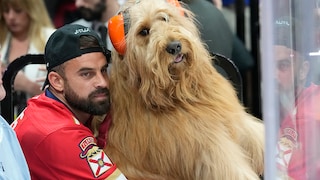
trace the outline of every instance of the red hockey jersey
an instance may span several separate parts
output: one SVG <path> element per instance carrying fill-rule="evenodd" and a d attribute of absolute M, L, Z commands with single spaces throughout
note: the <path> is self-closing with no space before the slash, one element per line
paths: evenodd
<path fill-rule="evenodd" d="M 33 98 L 28 101 L 28 106 L 11 125 L 16 133 L 27 161 L 32 179 L 105 179 L 109 178 L 114 179 L 126 179 L 124 176 L 111 161 L 101 148 L 96 145 L 96 140 L 92 132 L 89 128 L 82 124 L 75 118 L 70 110 L 62 103 L 54 99 L 47 97 L 44 93 L 39 96 Z"/>
<path fill-rule="evenodd" d="M 288 178 L 297 180 L 316 179 L 320 178 L 320 145 L 317 143 L 320 135 L 320 87 L 313 84 L 304 90 L 296 100 L 296 107 L 292 114 L 288 115 L 282 122 L 280 128 L 280 134 L 277 146 L 277 156 L 276 158 L 279 178 L 288 179 Z"/>

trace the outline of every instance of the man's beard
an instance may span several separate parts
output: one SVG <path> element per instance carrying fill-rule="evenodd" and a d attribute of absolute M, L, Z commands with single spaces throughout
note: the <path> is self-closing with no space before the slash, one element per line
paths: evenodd
<path fill-rule="evenodd" d="M 296 87 L 296 83 L 293 83 L 292 86 L 288 87 L 282 87 L 279 85 L 278 93 L 280 105 L 282 109 L 285 109 L 286 111 L 291 113 L 294 108 L 295 108 L 296 92 L 295 93 Z"/>
<path fill-rule="evenodd" d="M 100 1 L 94 8 L 93 10 L 88 8 L 83 7 L 79 7 L 77 11 L 80 13 L 81 17 L 87 21 L 100 21 L 102 18 L 102 16 L 106 8 L 105 2 L 104 1 Z"/>
<path fill-rule="evenodd" d="M 72 90 L 69 85 L 66 84 L 65 93 L 65 98 L 70 107 L 87 113 L 93 115 L 102 115 L 107 113 L 110 109 L 110 97 L 109 90 L 106 88 L 101 88 L 89 94 L 90 95 L 86 98 L 82 98 L 78 96 L 76 92 Z M 106 100 L 102 101 L 98 101 L 96 102 L 92 101 L 92 100 L 96 94 L 102 94 L 100 93 L 105 93 L 107 97 Z"/>
<path fill-rule="evenodd" d="M 280 84 L 278 84 L 279 91 L 279 95 L 280 101 L 282 101 L 285 106 L 290 107 L 295 106 L 295 102 L 297 94 L 296 90 L 297 91 L 299 87 L 300 85 L 301 87 L 301 82 L 298 81 L 297 76 L 296 78 L 295 76 L 290 85 L 286 85 L 285 87 Z"/>

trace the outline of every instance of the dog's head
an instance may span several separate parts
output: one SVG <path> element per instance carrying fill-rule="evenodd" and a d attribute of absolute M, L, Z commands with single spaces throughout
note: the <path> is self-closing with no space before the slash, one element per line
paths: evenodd
<path fill-rule="evenodd" d="M 178 4 L 176 0 L 172 3 L 165 0 L 129 0 L 117 16 L 113 17 L 109 23 L 109 34 L 115 48 L 112 57 L 113 68 L 111 71 L 114 80 L 119 81 L 126 84 L 127 88 L 134 92 L 138 92 L 145 102 L 153 107 L 162 108 L 170 106 L 174 107 L 175 103 L 189 101 L 197 90 L 197 83 L 204 80 L 204 74 L 209 72 L 201 66 L 211 66 L 210 61 L 210 56 L 204 44 L 202 43 L 195 19 L 192 13 Z"/>

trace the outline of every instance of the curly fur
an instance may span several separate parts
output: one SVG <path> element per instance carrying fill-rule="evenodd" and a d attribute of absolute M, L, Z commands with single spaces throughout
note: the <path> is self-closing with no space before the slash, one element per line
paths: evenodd
<path fill-rule="evenodd" d="M 142 0 L 138 3 L 129 0 L 124 8 L 130 13 L 130 28 L 126 38 L 127 49 L 125 55 L 121 56 L 116 51 L 112 53 L 112 66 L 110 80 L 113 122 L 108 133 L 108 144 L 105 151 L 112 160 L 129 179 L 198 180 L 217 179 L 238 180 L 259 179 L 259 175 L 263 173 L 264 139 L 264 128 L 262 122 L 246 112 L 244 108 L 239 101 L 233 86 L 215 70 L 211 63 L 211 57 L 201 39 L 192 13 L 184 8 L 185 15 L 183 17 L 175 7 L 165 1 L 155 0 Z M 181 52 L 184 56 L 183 61 L 178 63 L 173 62 L 177 55 L 170 54 L 165 50 L 171 41 L 179 41 L 181 45 Z"/>

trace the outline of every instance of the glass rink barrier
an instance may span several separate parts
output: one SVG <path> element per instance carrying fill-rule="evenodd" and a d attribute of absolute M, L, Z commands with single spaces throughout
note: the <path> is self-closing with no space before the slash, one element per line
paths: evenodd
<path fill-rule="evenodd" d="M 262 104 L 263 118 L 266 128 L 266 137 L 265 170 L 264 179 L 269 180 L 279 179 L 280 180 L 313 180 L 320 179 L 320 72 L 320 0 L 263 0 L 259 1 L 260 11 L 260 28 L 261 76 Z"/>

